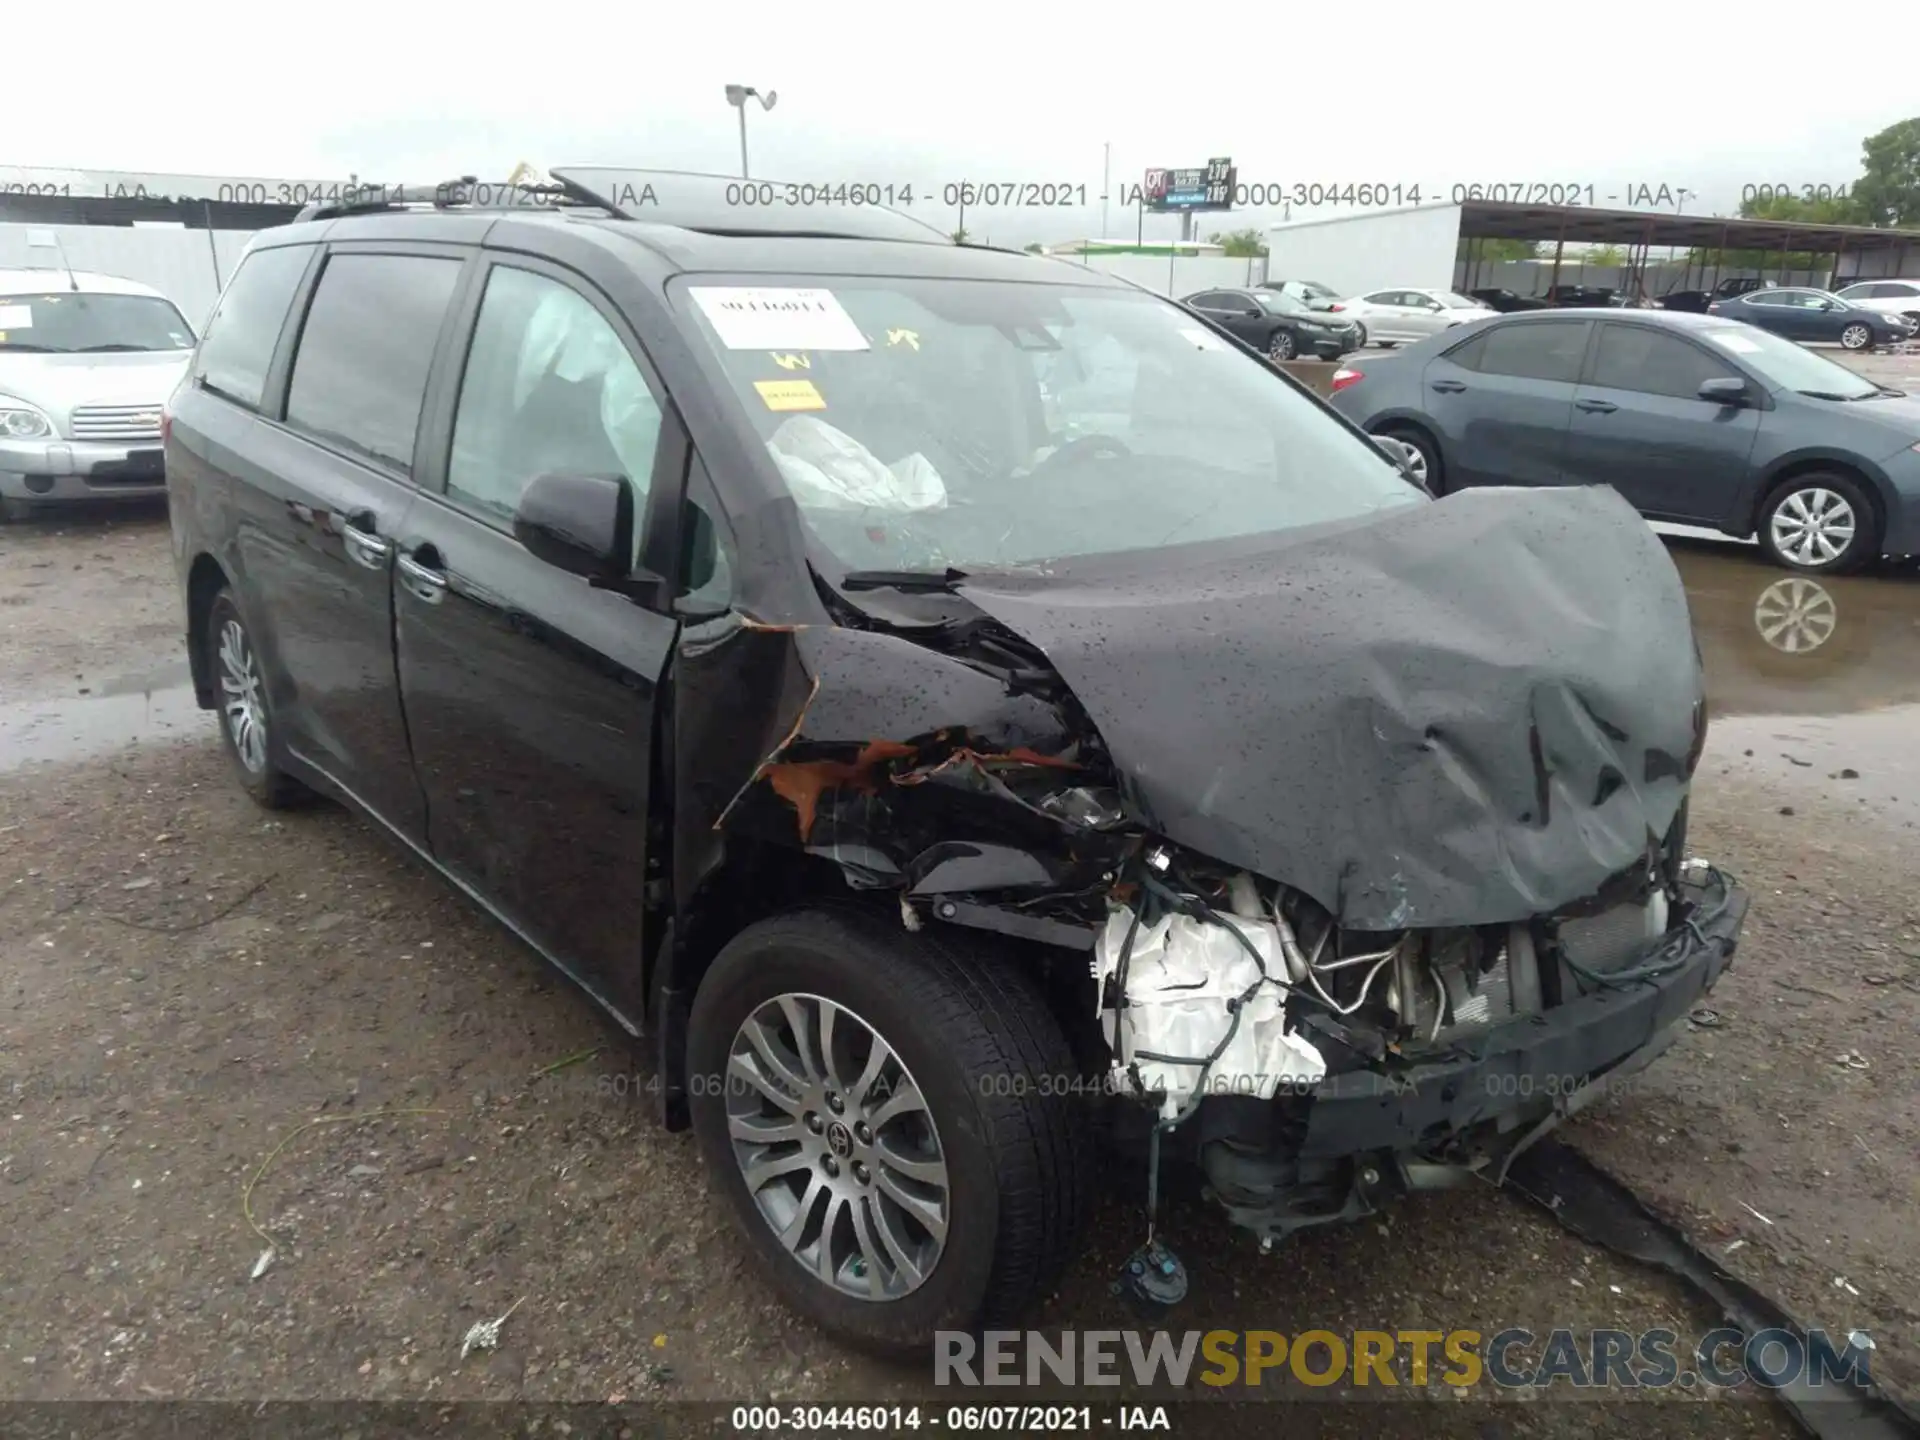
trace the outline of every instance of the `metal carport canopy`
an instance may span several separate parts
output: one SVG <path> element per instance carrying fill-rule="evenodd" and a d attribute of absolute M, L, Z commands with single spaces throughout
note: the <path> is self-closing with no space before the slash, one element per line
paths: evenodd
<path fill-rule="evenodd" d="M 1732 218 L 1566 206 L 1536 206 L 1507 202 L 1471 200 L 1462 203 L 1459 234 L 1462 239 L 1501 239 L 1698 248 L 1849 253 L 1920 246 L 1920 230 Z"/>

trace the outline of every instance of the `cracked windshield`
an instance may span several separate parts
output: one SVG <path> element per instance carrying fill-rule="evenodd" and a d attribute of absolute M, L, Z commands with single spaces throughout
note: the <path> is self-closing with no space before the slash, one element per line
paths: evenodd
<path fill-rule="evenodd" d="M 805 280 L 686 287 L 678 302 L 698 318 L 744 409 L 817 537 L 847 569 L 975 570 L 1289 530 L 1418 502 L 1419 495 L 1373 447 L 1317 415 L 1311 402 L 1259 362 L 1158 298 L 1115 290 L 973 281 L 834 277 L 830 288 Z"/>

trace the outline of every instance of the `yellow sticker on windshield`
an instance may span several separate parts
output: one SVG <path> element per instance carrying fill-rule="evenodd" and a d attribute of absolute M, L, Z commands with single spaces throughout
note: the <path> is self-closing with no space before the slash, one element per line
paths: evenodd
<path fill-rule="evenodd" d="M 771 359 L 782 369 L 790 371 L 797 369 L 810 370 L 810 357 L 804 354 L 771 352 Z"/>
<path fill-rule="evenodd" d="M 770 411 L 807 411 L 827 408 L 824 400 L 811 380 L 777 381 L 755 381 L 755 388 Z"/>
<path fill-rule="evenodd" d="M 917 352 L 920 347 L 920 340 L 917 332 L 909 329 L 898 328 L 887 330 L 887 342 L 890 347 L 896 347 L 903 344 L 907 345 Z"/>

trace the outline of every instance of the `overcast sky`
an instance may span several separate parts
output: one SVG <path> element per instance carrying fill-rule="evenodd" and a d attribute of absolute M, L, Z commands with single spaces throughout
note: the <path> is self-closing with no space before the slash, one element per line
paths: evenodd
<path fill-rule="evenodd" d="M 1244 182 L 1420 183 L 1428 200 L 1458 182 L 1595 184 L 1599 200 L 1638 184 L 1695 190 L 1689 213 L 1733 212 L 1747 183 L 1842 183 L 1857 175 L 1862 138 L 1915 111 L 1892 68 L 1885 84 L 1831 83 L 1795 90 L 1808 72 L 1794 44 L 1743 46 L 1737 69 L 1716 60 L 1710 25 L 1642 12 L 1490 5 L 1169 5 L 814 3 L 607 4 L 559 0 L 505 10 L 343 0 L 295 11 L 215 0 L 193 7 L 89 8 L 84 35 L 9 71 L 0 164 L 327 180 L 433 181 L 466 172 L 503 179 L 516 163 L 589 162 L 738 173 L 737 119 L 721 88 L 729 81 L 778 92 L 774 111 L 748 113 L 752 173 L 798 181 L 911 183 L 924 194 L 914 213 L 951 227 L 937 190 L 955 179 L 1085 183 L 1087 210 L 969 212 L 968 230 L 1002 244 L 1098 234 L 1103 145 L 1110 144 L 1115 235 L 1134 231 L 1117 198 L 1149 166 L 1184 166 L 1231 154 Z M 1249 213 L 1200 219 L 1202 232 L 1280 218 Z M 1148 238 L 1175 234 L 1176 219 L 1149 219 Z"/>

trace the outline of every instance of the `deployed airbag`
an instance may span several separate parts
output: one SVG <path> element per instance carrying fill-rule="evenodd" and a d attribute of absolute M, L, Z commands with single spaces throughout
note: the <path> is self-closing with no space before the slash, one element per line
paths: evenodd
<path fill-rule="evenodd" d="M 1325 1074 L 1325 1061 L 1313 1044 L 1287 1032 L 1285 964 L 1275 924 L 1230 916 L 1217 923 L 1177 913 L 1135 928 L 1133 911 L 1115 907 L 1096 944 L 1093 971 L 1098 994 L 1118 998 L 1117 976 L 1123 952 L 1126 956 L 1125 1009 L 1103 1009 L 1100 1020 L 1123 1088 L 1137 1086 L 1149 1094 L 1162 1092 L 1161 1115 L 1177 1116 L 1196 1092 L 1271 1099 L 1282 1083 L 1297 1088 L 1316 1084 Z M 1227 927 L 1230 923 L 1261 956 L 1259 963 Z M 1233 1004 L 1237 1004 L 1240 1018 L 1235 1029 Z"/>

